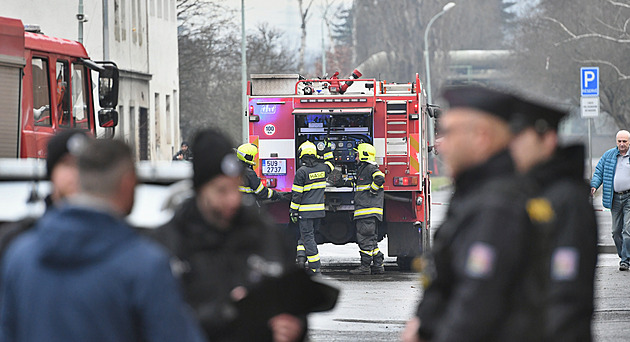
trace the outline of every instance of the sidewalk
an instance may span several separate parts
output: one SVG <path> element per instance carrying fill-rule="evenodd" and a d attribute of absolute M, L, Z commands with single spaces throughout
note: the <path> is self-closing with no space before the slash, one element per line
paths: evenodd
<path fill-rule="evenodd" d="M 630 339 L 630 289 L 627 287 L 630 282 L 630 272 L 627 271 L 623 272 L 618 270 L 619 257 L 615 254 L 599 254 L 598 265 L 597 264 L 595 283 L 595 313 L 593 323 L 593 334 L 595 342 L 611 342 L 626 341 Z"/>

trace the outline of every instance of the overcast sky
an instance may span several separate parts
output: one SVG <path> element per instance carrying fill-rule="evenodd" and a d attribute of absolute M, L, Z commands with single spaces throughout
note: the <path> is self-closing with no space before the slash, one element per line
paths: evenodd
<path fill-rule="evenodd" d="M 298 0 L 245 0 L 246 30 L 254 30 L 261 23 L 266 22 L 284 32 L 286 41 L 288 45 L 298 47 L 300 40 L 300 17 L 298 4 Z M 312 52 L 321 50 L 322 14 L 324 0 L 314 0 L 313 4 L 310 11 L 311 13 L 307 28 L 307 49 Z M 225 4 L 240 11 L 241 5 L 241 0 L 224 0 Z M 350 6 L 353 0 L 328 0 L 335 5 L 346 4 Z M 309 0 L 304 0 L 304 7 L 308 4 Z"/>

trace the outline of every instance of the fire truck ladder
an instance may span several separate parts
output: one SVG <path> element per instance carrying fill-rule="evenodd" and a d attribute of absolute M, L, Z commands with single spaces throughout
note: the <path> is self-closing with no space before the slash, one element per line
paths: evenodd
<path fill-rule="evenodd" d="M 385 154 L 384 161 L 386 173 L 390 166 L 400 166 L 404 165 L 409 173 L 409 150 L 408 143 L 409 121 L 407 109 L 407 100 L 391 100 L 386 102 L 385 129 Z"/>

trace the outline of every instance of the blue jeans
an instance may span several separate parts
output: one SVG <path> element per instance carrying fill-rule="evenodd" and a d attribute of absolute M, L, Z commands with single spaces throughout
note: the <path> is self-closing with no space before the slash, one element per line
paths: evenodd
<path fill-rule="evenodd" d="M 618 194 L 614 193 L 611 210 L 612 218 L 612 235 L 618 254 L 621 259 L 621 263 L 625 263 L 630 265 L 630 193 L 622 194 Z"/>

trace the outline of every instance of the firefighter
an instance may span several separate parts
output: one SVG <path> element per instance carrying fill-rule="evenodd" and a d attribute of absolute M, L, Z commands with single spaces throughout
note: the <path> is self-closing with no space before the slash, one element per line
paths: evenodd
<path fill-rule="evenodd" d="M 319 228 L 321 218 L 325 217 L 324 195 L 326 186 L 326 179 L 328 175 L 334 168 L 333 164 L 328 161 L 323 161 L 318 158 L 316 145 L 309 141 L 305 141 L 298 149 L 297 154 L 303 165 L 297 170 L 292 188 L 292 199 L 290 205 L 290 217 L 292 222 L 298 224 L 300 233 L 300 237 L 297 248 L 297 254 L 298 264 L 303 265 L 307 259 L 309 268 L 314 273 L 320 273 L 321 262 L 314 236 L 314 232 Z"/>
<path fill-rule="evenodd" d="M 266 187 L 253 169 L 255 163 L 254 159 L 258 151 L 257 146 L 251 143 L 247 143 L 240 145 L 237 149 L 237 158 L 245 164 L 245 172 L 243 176 L 242 184 L 239 188 L 240 192 L 248 196 L 250 199 L 254 197 L 258 200 L 265 200 L 263 199 L 275 200 L 280 199 L 284 193 L 280 193 Z"/>
<path fill-rule="evenodd" d="M 356 223 L 357 237 L 357 243 L 360 250 L 361 264 L 359 268 L 350 271 L 351 274 L 365 275 L 374 274 L 384 274 L 384 269 L 383 262 L 385 257 L 378 247 L 377 234 L 377 220 L 382 222 L 384 191 L 383 193 L 384 175 L 379 169 L 375 160 L 376 149 L 370 144 L 366 143 L 358 144 L 356 158 L 359 164 L 356 175 L 356 179 L 353 185 L 355 190 L 354 201 L 355 206 L 354 219 Z"/>

